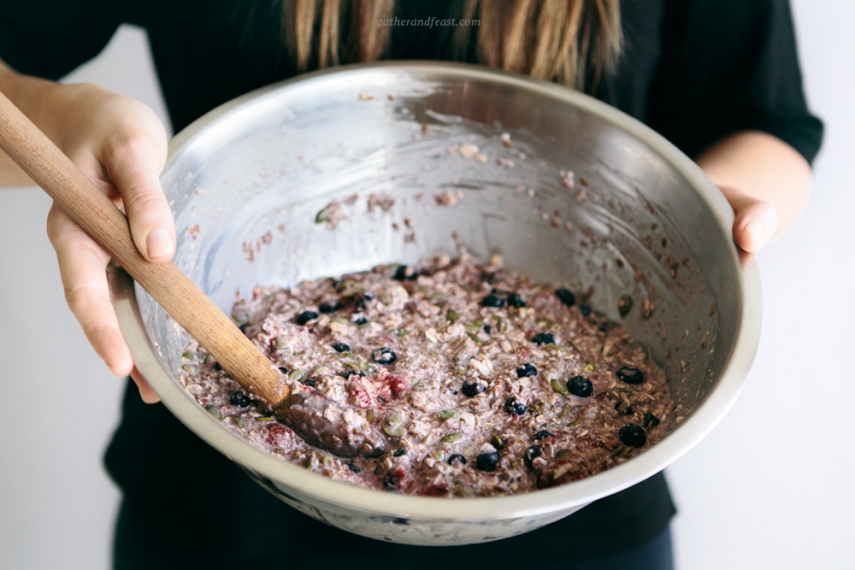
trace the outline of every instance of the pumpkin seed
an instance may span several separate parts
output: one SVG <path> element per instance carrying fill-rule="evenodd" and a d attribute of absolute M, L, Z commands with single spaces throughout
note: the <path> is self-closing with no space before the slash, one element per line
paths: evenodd
<path fill-rule="evenodd" d="M 586 361 L 583 366 L 582 371 L 585 373 L 591 373 L 595 371 L 596 370 L 596 366 L 593 362 L 589 361 Z"/>
<path fill-rule="evenodd" d="M 441 420 L 445 420 L 455 418 L 458 416 L 457 412 L 453 410 L 443 410 L 438 414 L 438 418 Z"/>
<path fill-rule="evenodd" d="M 384 425 L 384 432 L 390 436 L 398 438 L 403 437 L 406 433 L 406 428 L 403 423 L 399 423 L 395 425 Z"/>
<path fill-rule="evenodd" d="M 189 374 L 196 374 L 198 371 L 197 366 L 185 365 L 181 367 L 183 368 L 182 369 Z"/>
<path fill-rule="evenodd" d="M 392 301 L 392 297 L 389 293 L 385 291 L 381 291 L 378 295 L 378 299 L 386 306 L 390 305 Z"/>
<path fill-rule="evenodd" d="M 556 454 L 556 458 L 559 459 L 570 456 L 572 452 L 568 449 L 560 449 Z"/>
<path fill-rule="evenodd" d="M 557 379 L 552 379 L 550 382 L 552 388 L 556 392 L 566 395 L 569 393 L 567 388 L 564 383 Z"/>
<path fill-rule="evenodd" d="M 459 432 L 451 432 L 439 440 L 443 443 L 451 443 L 460 439 L 463 435 Z"/>
<path fill-rule="evenodd" d="M 233 419 L 234 422 L 241 430 L 246 431 L 247 427 L 245 421 L 242 416 L 233 416 L 234 420 Z"/>
<path fill-rule="evenodd" d="M 417 392 L 424 390 L 426 387 L 423 383 L 422 381 L 418 382 L 414 385 L 411 388 L 412 391 Z"/>
<path fill-rule="evenodd" d="M 365 293 L 365 288 L 360 286 L 351 285 L 351 286 L 344 289 L 340 292 L 341 296 L 346 298 L 351 297 Z"/>
<path fill-rule="evenodd" d="M 376 417 L 376 413 L 374 409 L 368 409 L 366 413 L 366 420 L 368 423 L 372 423 L 375 421 Z"/>
<path fill-rule="evenodd" d="M 297 382 L 301 381 L 305 376 L 305 374 L 303 370 L 299 369 L 294 369 L 289 375 L 289 379 L 292 381 Z"/>
<path fill-rule="evenodd" d="M 397 336 L 401 337 L 403 336 L 407 336 L 411 333 L 405 328 L 402 327 L 395 330 L 396 337 Z"/>
<path fill-rule="evenodd" d="M 385 417 L 386 424 L 390 425 L 390 426 L 399 424 L 403 421 L 403 416 L 401 412 L 397 410 L 393 410 Z"/>
<path fill-rule="evenodd" d="M 217 419 L 222 419 L 223 415 L 221 411 L 218 407 L 211 405 L 206 405 L 205 410 L 212 416 Z"/>
<path fill-rule="evenodd" d="M 275 418 L 271 416 L 263 416 L 256 419 L 259 420 L 257 421 L 266 423 L 275 421 Z"/>
<path fill-rule="evenodd" d="M 329 219 L 329 215 L 332 205 L 328 205 L 317 212 L 315 219 L 315 223 L 319 224 L 325 222 Z"/>
<path fill-rule="evenodd" d="M 193 353 L 189 352 L 184 352 L 182 356 L 186 359 L 193 361 L 197 360 L 197 355 Z"/>
<path fill-rule="evenodd" d="M 446 317 L 448 321 L 454 322 L 458 320 L 459 320 L 459 315 L 455 310 L 451 309 L 449 309 L 446 314 Z"/>
<path fill-rule="evenodd" d="M 481 339 L 475 333 L 471 332 L 466 332 L 466 335 L 471 339 L 478 344 L 482 343 Z"/>

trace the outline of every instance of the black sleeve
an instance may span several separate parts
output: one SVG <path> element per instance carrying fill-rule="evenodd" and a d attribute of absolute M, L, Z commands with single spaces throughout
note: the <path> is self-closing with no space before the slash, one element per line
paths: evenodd
<path fill-rule="evenodd" d="M 120 23 L 115 2 L 104 0 L 0 0 L 0 58 L 17 72 L 55 80 L 67 74 L 83 63 L 95 57 L 109 41 Z"/>
<path fill-rule="evenodd" d="M 742 130 L 757 130 L 769 133 L 788 143 L 811 162 L 819 150 L 823 132 L 822 122 L 808 111 L 803 91 L 789 0 L 671 0 L 665 16 L 662 59 L 651 89 L 648 113 L 649 124 L 668 138 L 690 156 L 695 156 L 722 137 Z"/>

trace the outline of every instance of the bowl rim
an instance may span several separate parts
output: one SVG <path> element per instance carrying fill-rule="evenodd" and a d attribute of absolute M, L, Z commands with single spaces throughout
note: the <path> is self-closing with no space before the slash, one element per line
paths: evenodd
<path fill-rule="evenodd" d="M 190 398 L 162 366 L 142 321 L 133 280 L 113 262 L 108 269 L 111 295 L 121 330 L 129 346 L 136 366 L 168 408 L 186 427 L 226 456 L 263 477 L 286 486 L 299 495 L 367 514 L 440 521 L 487 521 L 534 516 L 581 506 L 629 487 L 653 475 L 680 458 L 709 433 L 731 407 L 744 384 L 759 345 L 762 309 L 759 273 L 753 258 L 743 268 L 734 245 L 729 254 L 729 263 L 743 270 L 736 271 L 741 303 L 735 345 L 718 382 L 688 419 L 661 441 L 632 460 L 582 480 L 543 490 L 507 496 L 454 499 L 395 494 L 335 481 L 268 454 L 226 430 Z M 239 113 L 246 103 L 276 97 L 324 82 L 338 82 L 345 79 L 367 83 L 372 76 L 405 73 L 417 78 L 441 75 L 491 82 L 537 93 L 561 103 L 572 105 L 616 125 L 653 149 L 685 179 L 713 213 L 720 231 L 729 238 L 734 214 L 722 194 L 694 162 L 658 133 L 625 113 L 583 93 L 558 85 L 516 74 L 470 64 L 414 61 L 397 61 L 343 66 L 305 74 L 255 90 L 213 109 L 182 130 L 170 142 L 164 173 L 206 132 L 220 126 Z"/>

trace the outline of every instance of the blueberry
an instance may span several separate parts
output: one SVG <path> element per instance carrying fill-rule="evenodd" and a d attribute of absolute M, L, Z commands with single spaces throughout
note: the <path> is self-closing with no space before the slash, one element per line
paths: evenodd
<path fill-rule="evenodd" d="M 239 390 L 231 394 L 230 401 L 231 405 L 241 407 L 248 407 L 251 403 L 251 399 L 243 391 Z"/>
<path fill-rule="evenodd" d="M 642 372 L 635 368 L 625 366 L 616 371 L 616 375 L 618 379 L 628 384 L 640 384 L 644 382 L 644 376 Z"/>
<path fill-rule="evenodd" d="M 344 343 L 340 342 L 336 342 L 331 344 L 331 347 L 335 350 L 340 353 L 345 352 L 350 352 L 352 348 L 348 345 Z"/>
<path fill-rule="evenodd" d="M 349 379 L 352 375 L 356 375 L 361 377 L 365 377 L 365 373 L 359 370 L 356 370 L 350 369 L 346 371 L 341 375 L 346 379 Z"/>
<path fill-rule="evenodd" d="M 556 436 L 547 430 L 540 430 L 534 435 L 534 439 L 539 440 L 546 438 L 553 438 Z"/>
<path fill-rule="evenodd" d="M 491 293 L 484 297 L 481 302 L 481 306 L 485 307 L 494 308 L 502 308 L 505 304 L 505 299 L 499 296 L 495 295 Z"/>
<path fill-rule="evenodd" d="M 219 362 L 214 362 L 213 366 L 214 370 L 218 371 L 222 371 L 223 369 Z"/>
<path fill-rule="evenodd" d="M 533 445 L 526 450 L 524 454 L 524 461 L 530 468 L 532 465 L 532 460 L 543 455 L 543 448 L 538 445 Z"/>
<path fill-rule="evenodd" d="M 483 383 L 465 381 L 462 386 L 462 393 L 468 397 L 473 397 L 480 393 L 485 391 L 486 387 Z"/>
<path fill-rule="evenodd" d="M 286 376 L 290 374 L 290 372 L 286 367 L 282 366 L 278 367 L 278 368 L 281 373 Z"/>
<path fill-rule="evenodd" d="M 397 359 L 396 353 L 391 349 L 387 347 L 382 347 L 376 349 L 372 351 L 372 358 L 376 363 L 385 365 L 389 365 L 395 362 Z"/>
<path fill-rule="evenodd" d="M 318 315 L 316 312 L 307 310 L 299 314 L 296 319 L 296 323 L 299 325 L 304 325 L 313 320 L 317 319 Z"/>
<path fill-rule="evenodd" d="M 520 416 L 526 413 L 526 406 L 516 400 L 516 397 L 512 397 L 505 401 L 504 410 L 508 413 L 516 416 Z"/>
<path fill-rule="evenodd" d="M 536 376 L 537 374 L 537 370 L 535 366 L 529 363 L 525 363 L 515 370 L 518 378 Z"/>
<path fill-rule="evenodd" d="M 538 345 L 547 344 L 555 344 L 555 340 L 552 334 L 548 333 L 538 333 L 530 340 Z"/>
<path fill-rule="evenodd" d="M 643 428 L 636 424 L 626 424 L 619 432 L 619 439 L 626 445 L 638 448 L 642 447 L 646 442 L 646 434 Z"/>
<path fill-rule="evenodd" d="M 355 318 L 353 322 L 357 325 L 360 326 L 364 325 L 368 323 L 368 319 L 367 318 L 363 316 L 358 316 L 360 317 Z"/>
<path fill-rule="evenodd" d="M 335 312 L 341 308 L 341 304 L 337 302 L 335 304 L 326 302 L 324 302 L 319 305 L 319 309 L 320 313 L 327 314 Z"/>
<path fill-rule="evenodd" d="M 648 412 L 643 415 L 643 426 L 646 430 L 650 427 L 655 427 L 659 425 L 660 421 L 657 417 L 652 414 Z"/>
<path fill-rule="evenodd" d="M 384 487 L 388 489 L 393 489 L 400 483 L 399 478 L 395 474 L 391 473 L 387 473 L 383 480 Z"/>
<path fill-rule="evenodd" d="M 316 386 L 317 380 L 313 378 L 306 378 L 301 381 L 301 384 L 306 385 L 304 386 L 314 387 Z"/>
<path fill-rule="evenodd" d="M 492 330 L 490 325 L 484 325 L 483 329 L 486 334 L 491 334 L 491 330 Z"/>
<path fill-rule="evenodd" d="M 247 329 L 252 325 L 248 322 L 240 325 L 239 328 L 244 335 L 246 335 L 247 331 Z"/>
<path fill-rule="evenodd" d="M 398 449 L 393 452 L 393 456 L 398 457 L 405 455 L 405 453 L 406 453 L 404 449 Z"/>
<path fill-rule="evenodd" d="M 507 301 L 508 305 L 515 308 L 521 308 L 526 306 L 526 304 L 519 294 L 513 293 L 508 296 Z"/>
<path fill-rule="evenodd" d="M 348 461 L 346 464 L 351 471 L 355 473 L 360 473 L 361 469 L 351 461 Z"/>
<path fill-rule="evenodd" d="M 570 290 L 563 288 L 555 290 L 555 294 L 563 304 L 571 308 L 576 302 L 575 296 Z"/>
<path fill-rule="evenodd" d="M 590 307 L 590 306 L 582 304 L 579 308 L 582 315 L 586 317 L 590 315 L 592 311 Z"/>
<path fill-rule="evenodd" d="M 476 464 L 478 469 L 482 471 L 492 472 L 495 471 L 498 465 L 500 457 L 498 452 L 489 452 L 487 453 L 483 453 L 477 456 Z"/>
<path fill-rule="evenodd" d="M 415 280 L 418 276 L 414 270 L 412 273 L 408 274 L 406 265 L 400 265 L 396 270 L 393 276 L 394 280 L 402 281 L 407 280 Z"/>
<path fill-rule="evenodd" d="M 570 393 L 576 396 L 586 398 L 592 395 L 593 391 L 593 387 L 591 381 L 584 377 L 576 375 L 570 378 L 567 382 L 567 388 Z"/>
<path fill-rule="evenodd" d="M 456 463 L 458 463 L 462 465 L 466 465 L 467 461 L 464 455 L 458 454 L 453 454 L 447 459 L 448 464 L 453 465 Z"/>

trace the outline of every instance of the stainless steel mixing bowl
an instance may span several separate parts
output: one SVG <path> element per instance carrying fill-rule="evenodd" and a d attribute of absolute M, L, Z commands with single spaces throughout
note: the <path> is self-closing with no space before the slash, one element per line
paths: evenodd
<path fill-rule="evenodd" d="M 185 392 L 176 377 L 187 335 L 121 271 L 111 267 L 112 291 L 121 326 L 139 369 L 168 407 L 190 430 L 236 462 L 277 497 L 308 515 L 364 536 L 411 544 L 462 544 L 492 540 L 533 530 L 655 474 L 686 452 L 710 431 L 734 401 L 749 370 L 759 339 L 761 302 L 755 266 L 742 270 L 730 235 L 732 213 L 726 201 L 692 161 L 650 129 L 605 104 L 566 88 L 472 66 L 429 63 L 395 63 L 353 67 L 313 74 L 250 93 L 207 114 L 173 139 L 162 182 L 175 214 L 178 233 L 176 263 L 227 313 L 238 291 L 246 295 L 255 284 L 286 286 L 307 279 L 367 269 L 378 263 L 411 263 L 428 254 L 455 254 L 459 242 L 480 258 L 501 252 L 508 268 L 591 295 L 590 304 L 627 326 L 665 368 L 679 426 L 659 444 L 622 465 L 579 482 L 517 496 L 468 499 L 446 499 L 399 495 L 340 484 L 266 454 L 227 431 Z M 340 206 L 345 217 L 334 230 L 316 221 L 316 214 L 331 202 L 355 195 L 356 202 Z M 622 320 L 616 306 L 623 294 L 655 303 L 654 316 L 644 320 L 638 307 Z M 370 194 L 394 196 L 394 208 L 370 212 L 366 203 Z M 436 195 L 448 191 L 463 196 L 454 206 L 438 205 Z M 480 156 L 465 158 L 452 145 L 475 144 Z M 573 184 L 562 170 L 574 172 Z"/>

